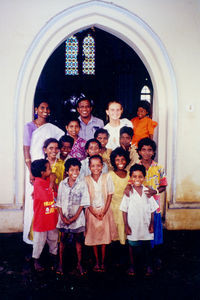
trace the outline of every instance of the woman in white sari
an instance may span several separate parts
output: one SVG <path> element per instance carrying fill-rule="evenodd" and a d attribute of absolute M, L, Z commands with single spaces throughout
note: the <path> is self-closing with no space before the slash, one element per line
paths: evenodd
<path fill-rule="evenodd" d="M 35 109 L 35 113 L 37 117 L 34 121 L 27 123 L 24 128 L 24 147 L 23 145 L 24 152 L 24 156 L 26 167 L 25 195 L 24 212 L 24 220 L 23 239 L 27 244 L 32 244 L 32 242 L 29 238 L 29 236 L 33 215 L 33 201 L 32 197 L 34 177 L 31 173 L 31 162 L 37 159 L 44 158 L 43 145 L 45 140 L 49 138 L 54 138 L 59 139 L 65 133 L 61 129 L 47 121 L 50 114 L 50 110 L 49 105 L 44 99 L 36 105 Z"/>

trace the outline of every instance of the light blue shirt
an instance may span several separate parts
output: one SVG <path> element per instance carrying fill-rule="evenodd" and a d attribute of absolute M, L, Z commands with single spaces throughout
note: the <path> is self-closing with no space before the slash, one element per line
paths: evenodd
<path fill-rule="evenodd" d="M 81 128 L 79 132 L 79 136 L 85 140 L 88 141 L 90 139 L 94 138 L 94 134 L 97 129 L 104 127 L 104 121 L 91 115 L 91 118 L 87 125 L 82 121 L 80 115 L 79 117 Z"/>

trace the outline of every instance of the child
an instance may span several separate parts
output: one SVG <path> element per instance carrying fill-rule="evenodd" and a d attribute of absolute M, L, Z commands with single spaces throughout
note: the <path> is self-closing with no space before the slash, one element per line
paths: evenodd
<path fill-rule="evenodd" d="M 133 118 L 131 121 L 133 125 L 134 129 L 134 135 L 132 140 L 132 144 L 133 144 L 137 147 L 139 140 L 146 137 L 153 139 L 154 128 L 158 125 L 158 123 L 150 118 L 151 114 L 151 109 L 150 104 L 148 101 L 144 100 L 142 101 L 140 101 L 138 106 L 137 113 L 137 117 Z"/>
<path fill-rule="evenodd" d="M 134 145 L 131 145 L 131 143 L 133 136 L 134 132 L 132 128 L 130 127 L 125 126 L 120 129 L 120 145 L 124 150 L 129 152 L 130 159 L 130 163 L 127 165 L 126 170 L 129 171 L 131 166 L 134 164 L 139 162 L 139 158 L 138 154 Z"/>
<path fill-rule="evenodd" d="M 93 269 L 95 271 L 100 271 L 105 272 L 105 267 L 104 263 L 105 261 L 105 256 L 106 244 L 110 244 L 115 235 L 116 230 L 112 214 L 110 207 L 111 198 L 114 191 L 114 188 L 112 180 L 109 174 L 102 174 L 103 165 L 103 161 L 101 155 L 94 155 L 89 158 L 89 166 L 92 174 L 86 177 L 86 181 L 88 186 L 90 197 L 90 207 L 86 211 L 86 223 L 85 244 L 89 246 L 93 246 L 96 263 Z M 102 246 L 101 247 L 101 265 L 100 262 L 98 252 L 98 245 Z"/>
<path fill-rule="evenodd" d="M 71 136 L 65 135 L 63 135 L 59 140 L 59 144 L 60 154 L 59 158 L 63 161 L 63 164 L 67 159 L 71 158 L 71 155 L 69 154 L 71 151 L 73 146 L 74 140 Z"/>
<path fill-rule="evenodd" d="M 158 207 L 158 205 L 153 197 L 148 198 L 145 193 L 147 189 L 142 185 L 145 179 L 146 171 L 144 166 L 136 164 L 131 167 L 130 172 L 130 178 L 132 182 L 133 187 L 133 191 L 129 197 L 124 195 L 119 209 L 123 212 L 123 216 L 125 227 L 125 232 L 126 232 L 129 245 L 129 250 L 130 260 L 131 264 L 128 273 L 130 275 L 135 275 L 135 272 L 134 268 L 135 264 L 133 256 L 135 253 L 137 248 L 140 247 L 144 248 L 145 252 L 145 262 L 147 266 L 147 270 L 146 275 L 151 275 L 151 246 L 150 241 L 153 240 L 153 235 L 154 213 Z"/>
<path fill-rule="evenodd" d="M 110 161 L 110 155 L 112 151 L 112 149 L 105 148 L 108 142 L 109 134 L 107 130 L 103 128 L 99 128 L 101 129 L 97 129 L 94 135 L 94 138 L 98 140 L 101 144 L 102 148 L 101 149 L 100 155 L 102 156 L 103 161 L 107 164 L 108 168 L 108 170 L 112 170 L 112 167 Z"/>
<path fill-rule="evenodd" d="M 52 173 L 54 173 L 56 177 L 56 181 L 55 182 L 57 186 L 58 186 L 61 180 L 63 180 L 64 170 L 64 165 L 62 160 L 57 158 L 57 156 L 60 150 L 59 148 L 59 144 L 57 140 L 53 138 L 48 138 L 44 143 L 43 149 L 45 154 L 45 158 L 49 161 Z M 55 186 L 55 190 L 57 190 L 56 188 Z"/>
<path fill-rule="evenodd" d="M 119 209 L 126 185 L 128 184 L 129 176 L 128 172 L 126 170 L 127 165 L 129 164 L 130 160 L 128 152 L 121 148 L 122 147 L 117 147 L 116 149 L 112 151 L 110 158 L 111 159 L 111 163 L 114 169 L 114 171 L 110 171 L 110 173 L 112 180 L 114 184 L 114 192 L 111 203 L 111 208 L 113 212 L 114 220 L 117 227 L 117 231 L 118 235 L 117 234 L 116 240 L 120 240 L 120 244 L 125 245 L 126 237 L 124 229 L 124 225 L 122 212 Z"/>
<path fill-rule="evenodd" d="M 85 230 L 85 218 L 83 208 L 88 207 L 90 204 L 89 195 L 86 183 L 84 179 L 80 179 L 78 176 L 80 172 L 81 164 L 79 160 L 75 158 L 69 158 L 65 163 L 65 170 L 67 177 L 60 183 L 58 191 L 57 203 L 56 204 L 58 208 L 59 212 L 59 218 L 57 226 L 60 229 L 61 233 L 60 249 L 59 254 L 60 259 L 59 266 L 56 273 L 63 274 L 63 263 L 64 241 L 67 233 L 73 233 L 74 238 L 76 243 L 76 250 L 78 262 L 77 265 L 77 270 L 79 271 L 80 275 L 84 275 L 86 273 L 83 268 L 81 263 L 82 255 L 82 246 L 83 234 Z"/>
<path fill-rule="evenodd" d="M 44 159 L 32 161 L 31 167 L 31 171 L 34 177 L 35 177 L 33 199 L 34 203 L 33 232 L 33 251 L 32 256 L 34 260 L 34 267 L 36 271 L 43 271 L 44 269 L 40 263 L 39 259 L 45 244 L 47 242 L 49 246 L 49 252 L 52 256 L 55 263 L 57 253 L 58 245 L 58 232 L 56 228 L 57 221 L 58 219 L 57 210 L 55 207 L 54 197 L 54 193 L 50 182 L 50 178 L 51 170 L 50 165 L 48 161 Z"/>
<path fill-rule="evenodd" d="M 163 242 L 163 234 L 161 214 L 160 207 L 160 196 L 159 194 L 165 191 L 167 184 L 167 180 L 164 169 L 163 167 L 153 160 L 155 156 L 156 152 L 156 143 L 149 138 L 145 138 L 140 140 L 138 144 L 138 150 L 139 158 L 141 159 L 140 163 L 145 167 L 146 171 L 146 175 L 144 183 L 148 188 L 147 196 L 153 196 L 159 206 L 158 210 L 154 214 L 154 240 L 152 244 L 154 248 L 154 256 L 155 254 L 157 268 L 161 268 L 160 251 L 160 246 Z"/>
<path fill-rule="evenodd" d="M 80 121 L 77 117 L 72 115 L 70 119 L 66 121 L 66 123 L 65 127 L 69 136 L 70 136 L 74 139 L 74 143 L 71 151 L 70 154 L 73 158 L 76 158 L 81 161 L 82 160 L 86 158 L 86 154 L 85 149 L 86 140 L 85 140 L 80 137 L 79 138 L 80 125 Z"/>
<path fill-rule="evenodd" d="M 94 139 L 91 139 L 86 142 L 85 149 L 88 156 L 86 159 L 81 162 L 82 164 L 82 165 L 79 177 L 80 176 L 81 177 L 86 176 L 91 174 L 91 171 L 89 167 L 89 157 L 93 156 L 94 155 L 100 155 L 101 149 L 102 148 L 101 144 L 98 140 L 93 138 Z M 107 173 L 108 171 L 108 167 L 106 163 L 104 162 L 103 161 L 103 166 L 102 173 Z"/>
<path fill-rule="evenodd" d="M 109 123 L 105 126 L 103 127 L 108 131 L 109 135 L 109 138 L 107 146 L 107 148 L 109 148 L 113 150 L 117 147 L 119 147 L 119 133 L 120 129 L 124 126 L 133 127 L 132 122 L 125 118 L 121 119 L 120 118 L 123 112 L 123 108 L 120 102 L 116 101 L 111 101 L 113 102 L 109 102 L 107 108 L 106 113 L 109 118 Z"/>

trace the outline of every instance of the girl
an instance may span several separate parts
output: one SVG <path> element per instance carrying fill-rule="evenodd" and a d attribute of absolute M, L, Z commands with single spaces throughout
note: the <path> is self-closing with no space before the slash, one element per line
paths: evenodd
<path fill-rule="evenodd" d="M 107 108 L 106 113 L 109 119 L 109 123 L 104 127 L 108 132 L 109 134 L 109 138 L 107 146 L 107 148 L 111 148 L 113 150 L 117 147 L 119 147 L 119 133 L 120 129 L 124 126 L 133 127 L 132 122 L 125 118 L 121 119 L 120 118 L 123 112 L 123 108 L 120 102 L 116 101 L 111 101 L 113 102 L 109 102 Z"/>
<path fill-rule="evenodd" d="M 101 149 L 102 147 L 100 142 L 96 139 L 91 139 L 87 141 L 85 146 L 86 152 L 88 156 L 86 159 L 81 162 L 82 165 L 80 173 L 80 177 L 86 176 L 91 174 L 91 171 L 89 167 L 89 157 L 93 156 L 94 155 L 100 155 Z M 107 173 L 108 171 L 108 167 L 106 163 L 104 162 L 103 161 L 103 166 L 102 173 Z"/>
<path fill-rule="evenodd" d="M 52 138 L 48 138 L 44 143 L 43 150 L 44 148 L 45 158 L 49 161 L 52 172 L 53 173 L 54 173 L 56 177 L 55 180 L 56 185 L 58 186 L 61 181 L 62 179 L 63 181 L 64 169 L 64 165 L 62 160 L 57 158 L 57 156 L 60 150 L 59 147 L 59 143 L 56 139 Z M 57 191 L 57 188 L 56 189 Z"/>
<path fill-rule="evenodd" d="M 109 134 L 107 130 L 103 128 L 99 128 L 101 129 L 97 129 L 94 135 L 94 139 L 95 138 L 100 142 L 102 147 L 100 153 L 104 162 L 108 165 L 108 169 L 111 170 L 112 170 L 112 166 L 110 162 L 110 155 L 112 151 L 112 149 L 108 149 L 106 146 L 108 142 L 109 136 Z"/>
<path fill-rule="evenodd" d="M 77 270 L 79 271 L 80 275 L 84 275 L 86 273 L 83 268 L 81 263 L 82 257 L 82 249 L 83 233 L 85 230 L 85 218 L 83 208 L 88 207 L 90 203 L 88 189 L 85 180 L 78 177 L 80 171 L 81 165 L 80 161 L 75 158 L 71 158 L 66 161 L 65 166 L 65 170 L 67 178 L 62 181 L 59 186 L 58 193 L 57 201 L 57 205 L 59 212 L 59 218 L 57 226 L 61 232 L 61 237 L 59 253 L 60 262 L 57 271 L 58 274 L 63 274 L 63 256 L 65 243 L 65 239 L 68 233 L 72 233 L 75 241 L 76 246 L 77 260 Z"/>
<path fill-rule="evenodd" d="M 73 116 L 68 120 L 67 119 L 66 123 L 65 127 L 69 136 L 70 136 L 74 139 L 74 143 L 72 149 L 70 153 L 71 157 L 79 159 L 80 161 L 86 158 L 85 146 L 86 142 L 85 140 L 80 137 L 79 136 L 80 126 L 80 122 L 78 118 L 74 116 Z"/>
<path fill-rule="evenodd" d="M 143 138 L 148 137 L 151 139 L 153 139 L 154 128 L 158 125 L 158 123 L 150 118 L 151 114 L 151 109 L 150 104 L 149 102 L 144 100 L 145 101 L 140 101 L 138 106 L 137 113 L 137 117 L 133 118 L 131 121 L 133 125 L 134 129 L 134 133 L 132 141 L 132 145 L 133 144 L 137 147 L 139 140 L 141 140 Z"/>
<path fill-rule="evenodd" d="M 113 212 L 114 218 L 115 223 L 117 227 L 117 232 L 118 234 L 116 240 L 120 241 L 120 244 L 125 245 L 126 237 L 124 228 L 124 224 L 122 212 L 119 209 L 122 199 L 124 191 L 125 188 L 128 183 L 129 177 L 128 173 L 125 169 L 128 164 L 129 164 L 130 160 L 128 152 L 123 149 L 120 146 L 113 151 L 112 152 L 110 157 L 112 166 L 113 166 L 114 170 L 115 171 L 110 171 L 109 175 L 110 174 L 115 187 L 114 192 L 111 203 L 111 208 Z"/>
<path fill-rule="evenodd" d="M 114 191 L 114 188 L 112 180 L 109 174 L 102 174 L 103 164 L 102 157 L 98 155 L 94 155 L 89 158 L 89 167 L 91 171 L 91 175 L 86 177 L 86 181 L 88 186 L 90 197 L 90 207 L 86 209 L 86 223 L 85 244 L 89 246 L 93 246 L 96 263 L 93 269 L 95 271 L 105 271 L 105 267 L 104 263 L 105 257 L 106 244 L 110 244 L 112 240 L 115 236 L 116 230 L 110 206 L 112 195 Z M 98 252 L 98 245 L 102 246 L 101 247 L 101 265 L 100 262 Z"/>

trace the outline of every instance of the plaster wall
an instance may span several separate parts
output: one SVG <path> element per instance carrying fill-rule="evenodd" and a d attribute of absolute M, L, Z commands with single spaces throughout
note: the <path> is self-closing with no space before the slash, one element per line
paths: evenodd
<path fill-rule="evenodd" d="M 22 216 L 24 169 L 22 147 L 23 125 L 32 119 L 32 107 L 34 91 L 42 68 L 47 58 L 62 41 L 71 33 L 89 25 L 97 23 L 99 27 L 117 35 L 130 45 L 142 59 L 151 75 L 154 86 L 156 106 L 154 116 L 159 122 L 159 161 L 165 165 L 170 184 L 166 195 L 167 205 L 163 204 L 166 220 L 166 226 L 170 229 L 199 229 L 200 187 L 199 163 L 200 143 L 198 136 L 199 129 L 200 93 L 199 79 L 200 75 L 200 6 L 199 1 L 179 0 L 171 1 L 153 0 L 149 1 L 145 0 L 83 1 L 45 0 L 41 1 L 9 0 L 0 0 L 0 7 L 0 35 L 1 39 L 0 50 L 1 113 L 0 124 L 0 132 L 1 146 L 0 159 L 2 170 L 0 185 L 0 232 L 22 231 Z M 64 20 L 58 17 L 70 8 L 71 14 L 63 16 Z M 77 16 L 73 21 L 69 18 L 73 16 Z M 76 12 L 80 7 L 80 15 Z M 119 14 L 119 21 L 115 20 Z M 134 31 L 133 21 L 136 27 Z M 166 71 L 168 65 L 170 71 Z M 68 22 L 68 26 L 64 25 Z"/>

